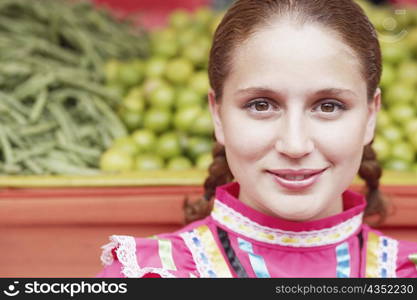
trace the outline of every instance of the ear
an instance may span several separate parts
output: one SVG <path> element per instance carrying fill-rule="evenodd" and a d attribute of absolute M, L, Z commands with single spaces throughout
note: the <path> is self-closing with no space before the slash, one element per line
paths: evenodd
<path fill-rule="evenodd" d="M 215 92 L 211 89 L 210 88 L 208 95 L 209 103 L 209 107 L 212 118 L 214 125 L 215 136 L 217 141 L 218 142 L 223 145 L 224 145 L 224 135 L 222 123 L 220 113 L 220 104 L 216 102 L 216 97 Z"/>
<path fill-rule="evenodd" d="M 377 115 L 381 107 L 381 89 L 377 88 L 374 95 L 373 99 L 368 105 L 368 115 L 366 128 L 364 140 L 364 146 L 367 145 L 373 140 L 375 132 Z"/>

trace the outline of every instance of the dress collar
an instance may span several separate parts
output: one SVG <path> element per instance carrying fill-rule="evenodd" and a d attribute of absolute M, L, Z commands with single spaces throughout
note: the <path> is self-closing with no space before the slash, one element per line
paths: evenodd
<path fill-rule="evenodd" d="M 311 247 L 322 246 L 341 242 L 357 232 L 361 226 L 362 222 L 363 212 L 366 206 L 366 202 L 363 195 L 347 190 L 342 194 L 344 211 L 339 214 L 317 220 L 304 222 L 296 222 L 266 215 L 248 206 L 237 199 L 239 192 L 239 185 L 236 181 L 228 184 L 221 186 L 216 189 L 216 197 L 211 215 L 216 222 L 232 231 L 258 241 L 276 245 L 296 247 Z"/>

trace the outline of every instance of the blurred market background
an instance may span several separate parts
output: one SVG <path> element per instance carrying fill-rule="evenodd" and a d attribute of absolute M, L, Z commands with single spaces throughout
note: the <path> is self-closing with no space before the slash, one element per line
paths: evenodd
<path fill-rule="evenodd" d="M 100 270 L 99 246 L 107 242 L 107 236 L 113 234 L 128 234 L 143 236 L 178 229 L 183 222 L 182 207 L 185 196 L 195 200 L 202 192 L 202 186 L 212 159 L 213 129 L 207 104 L 208 79 L 207 65 L 212 36 L 225 10 L 232 2 L 225 0 L 117 0 L 74 1 L 60 0 L 0 0 L 0 252 L 0 277 L 49 276 L 53 277 L 92 276 Z M 383 53 L 383 73 L 381 83 L 383 105 L 379 115 L 376 135 L 373 145 L 384 171 L 381 187 L 391 199 L 391 215 L 381 230 L 400 238 L 417 241 L 417 133 L 417 0 L 375 1 L 358 0 L 377 29 Z M 358 178 L 351 188 L 362 191 L 362 183 Z"/>

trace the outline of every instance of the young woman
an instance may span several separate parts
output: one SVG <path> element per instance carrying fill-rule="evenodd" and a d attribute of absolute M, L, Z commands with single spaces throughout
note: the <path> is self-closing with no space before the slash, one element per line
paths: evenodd
<path fill-rule="evenodd" d="M 381 73 L 381 53 L 375 30 L 358 5 L 351 0 L 237 0 L 227 12 L 215 34 L 209 61 L 210 92 L 209 102 L 215 128 L 216 147 L 213 151 L 214 160 L 205 184 L 205 202 L 186 205 L 187 220 L 193 222 L 177 232 L 158 235 L 152 238 L 136 238 L 128 236 L 111 236 L 109 244 L 103 247 L 102 261 L 106 266 L 98 277 L 417 277 L 417 244 L 392 239 L 362 223 L 363 216 L 377 214 L 384 218 L 385 211 L 378 185 L 381 171 L 371 146 L 374 134 L 376 116 L 381 104 L 381 93 L 378 87 Z M 368 190 L 366 197 L 347 190 L 358 172 L 366 182 Z"/>

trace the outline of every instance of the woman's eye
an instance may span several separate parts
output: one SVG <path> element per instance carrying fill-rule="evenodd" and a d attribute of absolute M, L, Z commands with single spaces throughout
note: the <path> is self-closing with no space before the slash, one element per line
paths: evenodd
<path fill-rule="evenodd" d="M 259 101 L 255 103 L 254 102 L 253 108 L 254 106 L 255 110 L 260 111 L 267 111 L 270 105 L 268 104 L 270 103 L 264 102 Z"/>
<path fill-rule="evenodd" d="M 256 100 L 248 103 L 246 106 L 248 108 L 252 111 L 257 112 L 268 112 L 274 109 L 274 107 L 269 101 L 265 100 Z"/>
<path fill-rule="evenodd" d="M 336 112 L 340 110 L 344 110 L 345 109 L 344 105 L 340 103 L 330 102 L 327 102 L 319 104 L 315 110 L 320 112 L 327 113 L 332 113 Z"/>

